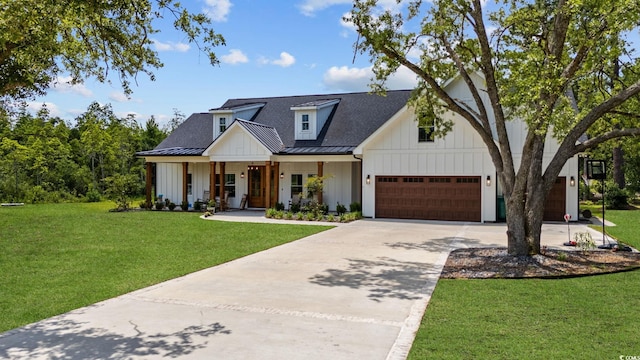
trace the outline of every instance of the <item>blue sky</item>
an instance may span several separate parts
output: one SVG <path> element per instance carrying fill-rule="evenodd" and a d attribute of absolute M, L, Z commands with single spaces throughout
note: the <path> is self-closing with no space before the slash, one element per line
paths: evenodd
<path fill-rule="evenodd" d="M 155 71 L 156 81 L 151 81 L 142 73 L 132 85 L 133 95 L 127 100 L 117 79 L 111 84 L 102 84 L 88 78 L 83 84 L 71 86 L 65 83 L 69 80 L 62 75 L 46 95 L 28 103 L 33 113 L 45 103 L 53 116 L 58 116 L 72 123 L 74 118 L 85 111 L 91 102 L 110 103 L 118 116 L 134 115 L 142 125 L 152 114 L 163 127 L 173 115 L 174 108 L 187 116 L 195 112 L 203 112 L 222 105 L 228 98 L 242 98 L 368 91 L 372 72 L 368 56 L 359 54 L 354 58 L 353 46 L 357 38 L 354 28 L 341 20 L 352 8 L 352 0 L 190 0 L 182 2 L 193 12 L 206 12 L 212 20 L 214 29 L 225 37 L 226 45 L 214 49 L 220 60 L 220 66 L 211 66 L 207 56 L 199 52 L 196 46 L 189 44 L 183 34 L 174 29 L 170 21 L 160 21 L 156 25 L 161 31 L 153 36 L 154 46 L 165 66 Z M 415 76 L 405 68 L 401 68 L 387 83 L 389 89 L 410 89 L 416 85 Z M 394 8 L 398 6 L 395 0 L 378 0 L 381 8 Z M 496 7 L 491 1 L 485 1 L 486 7 Z M 638 33 L 634 32 L 631 40 L 637 40 Z"/>
<path fill-rule="evenodd" d="M 220 60 L 220 66 L 211 66 L 207 58 L 166 20 L 156 24 L 162 32 L 154 34 L 155 48 L 165 66 L 155 71 L 156 81 L 150 81 L 146 75 L 140 74 L 132 87 L 133 93 L 130 99 L 125 98 L 117 78 L 110 84 L 102 84 L 88 78 L 84 84 L 71 86 L 65 83 L 68 79 L 60 75 L 57 85 L 50 89 L 47 95 L 29 103 L 29 108 L 36 111 L 44 102 L 53 115 L 71 121 L 86 110 L 91 102 L 110 103 L 118 116 L 134 113 L 139 123 L 143 124 L 149 116 L 154 115 L 160 125 L 164 125 L 172 116 L 174 107 L 187 116 L 194 112 L 201 112 L 220 106 L 229 98 L 317 94 L 362 91 L 368 91 L 371 74 L 368 56 L 359 54 L 354 61 L 353 45 L 356 40 L 356 32 L 341 19 L 352 7 L 352 0 L 295 0 L 291 1 L 259 0 L 193 0 L 185 2 L 191 11 L 208 13 L 213 22 L 214 29 L 225 37 L 227 46 L 216 47 L 215 51 Z M 404 69 L 389 84 L 392 89 L 413 88 L 416 78 Z M 395 6 L 395 0 L 385 0 L 386 6 Z"/>

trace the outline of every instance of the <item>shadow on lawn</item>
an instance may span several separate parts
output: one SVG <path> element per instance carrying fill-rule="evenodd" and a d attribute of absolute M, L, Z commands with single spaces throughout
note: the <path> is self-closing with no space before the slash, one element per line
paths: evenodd
<path fill-rule="evenodd" d="M 406 300 L 416 300 L 429 293 L 436 285 L 443 264 L 436 264 L 428 262 L 420 262 L 400 260 L 389 257 L 379 257 L 375 260 L 367 260 L 351 258 L 347 259 L 349 265 L 344 269 L 327 269 L 323 273 L 315 275 L 309 279 L 311 283 L 323 286 L 335 287 L 340 286 L 355 289 L 366 289 L 369 293 L 368 297 L 372 300 L 379 302 L 386 298 L 390 298 Z M 441 252 L 446 253 L 454 249 L 453 241 L 461 241 L 468 245 L 479 244 L 479 240 L 455 238 L 443 238 L 425 241 L 420 243 L 406 242 L 387 243 L 383 244 L 393 249 L 415 251 Z"/>
<path fill-rule="evenodd" d="M 110 332 L 106 329 L 87 327 L 84 323 L 58 317 L 21 328 L 0 335 L 0 358 L 34 358 L 38 357 L 75 360 L 86 359 L 128 359 L 134 357 L 151 356 L 176 358 L 190 354 L 206 346 L 206 338 L 218 334 L 230 334 L 231 332 L 218 323 L 201 326 L 191 326 L 173 333 L 166 333 L 146 334 L 140 331 L 135 323 L 131 322 L 133 329 L 138 333 L 134 336 L 125 336 Z"/>

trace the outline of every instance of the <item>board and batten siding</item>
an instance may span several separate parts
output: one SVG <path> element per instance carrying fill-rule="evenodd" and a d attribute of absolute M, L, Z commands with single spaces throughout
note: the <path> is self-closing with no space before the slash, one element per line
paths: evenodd
<path fill-rule="evenodd" d="M 323 174 L 328 177 L 324 182 L 323 202 L 328 205 L 330 211 L 335 211 L 338 202 L 348 207 L 351 202 L 358 201 L 359 194 L 355 195 L 352 183 L 360 180 L 353 172 L 353 167 L 351 162 L 326 162 L 323 167 Z M 284 178 L 279 181 L 280 190 L 279 195 L 280 201 L 287 206 L 289 202 L 295 194 L 291 194 L 291 174 L 301 174 L 303 179 L 303 186 L 309 176 L 317 174 L 317 162 L 281 162 L 278 169 L 284 174 Z"/>
<path fill-rule="evenodd" d="M 495 169 L 481 139 L 469 125 L 462 121 L 455 120 L 454 129 L 443 138 L 436 138 L 434 142 L 418 142 L 418 124 L 412 111 L 409 108 L 363 149 L 363 215 L 373 217 L 375 213 L 375 176 L 451 176 L 456 175 L 479 176 L 483 179 L 488 175 L 494 178 Z M 481 187 L 482 195 L 482 221 L 495 221 L 496 192 L 494 180 L 488 187 L 483 180 Z M 371 184 L 366 184 L 367 174 L 371 177 Z"/>
<path fill-rule="evenodd" d="M 157 195 L 163 194 L 163 199 L 169 199 L 179 205 L 182 201 L 182 186 L 183 182 L 182 175 L 182 163 L 157 163 L 156 168 L 156 189 Z"/>
<path fill-rule="evenodd" d="M 208 152 L 216 155 L 210 156 L 210 161 L 264 161 L 269 160 L 271 153 L 262 145 L 238 126 L 227 130 L 228 134 L 213 146 Z"/>

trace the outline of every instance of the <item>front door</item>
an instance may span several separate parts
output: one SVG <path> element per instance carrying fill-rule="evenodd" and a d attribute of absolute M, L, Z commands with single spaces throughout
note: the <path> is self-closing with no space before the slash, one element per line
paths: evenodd
<path fill-rule="evenodd" d="M 265 166 L 251 166 L 248 171 L 249 189 L 249 200 L 248 206 L 251 207 L 261 208 L 265 207 L 265 197 L 266 183 L 265 179 L 266 171 Z"/>

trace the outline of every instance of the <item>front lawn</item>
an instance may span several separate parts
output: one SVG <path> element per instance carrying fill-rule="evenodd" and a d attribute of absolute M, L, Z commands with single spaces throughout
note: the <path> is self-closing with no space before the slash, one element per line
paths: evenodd
<path fill-rule="evenodd" d="M 114 204 L 104 203 L 87 204 L 55 204 L 0 208 L 0 321 L 0 331 L 7 330 L 173 278 L 222 263 L 292 241 L 331 228 L 326 226 L 237 223 L 201 220 L 198 213 L 141 211 L 122 213 L 110 213 L 106 211 Z"/>
<path fill-rule="evenodd" d="M 483 280 L 440 280 L 431 299 L 410 353 L 409 359 L 616 359 L 622 356 L 638 356 L 640 352 L 638 341 L 638 325 L 640 321 L 640 299 L 638 292 L 640 281 L 640 271 L 569 279 L 551 280 L 528 279 L 514 280 L 499 279 Z M 640 246 L 640 211 L 612 211 L 606 211 L 606 218 L 618 226 L 605 228 L 613 236 L 635 247 Z"/>

